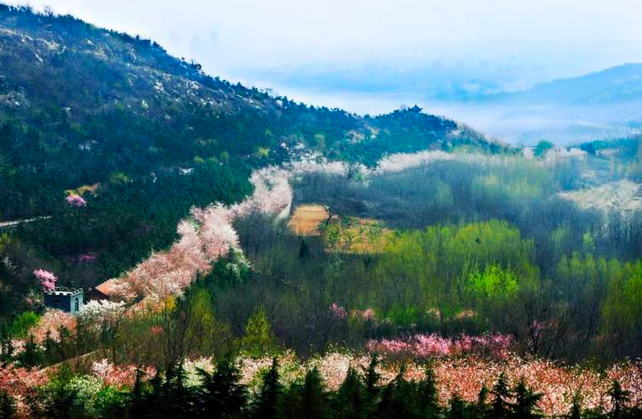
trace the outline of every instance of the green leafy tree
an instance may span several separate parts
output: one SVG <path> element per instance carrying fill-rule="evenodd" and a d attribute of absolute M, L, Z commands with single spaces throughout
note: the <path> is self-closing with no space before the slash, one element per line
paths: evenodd
<path fill-rule="evenodd" d="M 273 353 L 278 348 L 276 339 L 272 332 L 269 320 L 264 308 L 262 306 L 257 312 L 250 317 L 245 328 L 245 335 L 242 340 L 242 344 L 243 350 L 253 356 L 258 357 Z"/>
<path fill-rule="evenodd" d="M 546 140 L 540 140 L 537 144 L 534 150 L 534 153 L 536 157 L 540 158 L 544 157 L 547 151 L 553 149 L 555 145 L 551 142 Z"/>
<path fill-rule="evenodd" d="M 37 325 L 40 320 L 40 316 L 33 312 L 29 311 L 21 314 L 14 320 L 11 326 L 11 334 L 17 338 L 25 338 L 29 330 L 33 327 Z"/>

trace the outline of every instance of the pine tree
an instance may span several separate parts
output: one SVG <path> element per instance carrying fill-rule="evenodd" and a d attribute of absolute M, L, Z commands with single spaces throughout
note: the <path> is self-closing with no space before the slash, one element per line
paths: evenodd
<path fill-rule="evenodd" d="M 142 380 L 142 376 L 143 372 L 140 368 L 137 368 L 136 373 L 136 377 L 135 381 L 130 397 L 129 413 L 129 417 L 134 418 L 141 418 L 145 416 L 145 412 L 146 408 L 145 401 L 144 384 Z"/>
<path fill-rule="evenodd" d="M 512 407 L 513 414 L 512 416 L 517 419 L 528 419 L 541 417 L 542 415 L 537 406 L 543 394 L 533 392 L 526 384 L 522 377 L 515 389 L 515 402 Z"/>
<path fill-rule="evenodd" d="M 8 419 L 13 418 L 16 412 L 15 402 L 12 396 L 3 389 L 0 393 L 0 419 Z"/>
<path fill-rule="evenodd" d="M 166 413 L 169 417 L 176 418 L 180 417 L 191 418 L 195 416 L 195 410 L 194 395 L 192 390 L 186 386 L 186 376 L 182 361 L 179 361 L 175 364 L 170 366 L 167 371 L 163 390 L 163 396 L 166 402 Z"/>
<path fill-rule="evenodd" d="M 149 382 L 151 391 L 147 395 L 145 399 L 144 417 L 151 418 L 162 416 L 164 409 L 163 402 L 164 404 L 163 383 L 163 379 L 160 370 L 157 370 L 155 375 Z"/>
<path fill-rule="evenodd" d="M 377 407 L 376 414 L 378 418 L 400 417 L 403 418 L 435 418 L 440 417 L 440 409 L 435 398 L 431 396 L 434 383 L 434 377 L 429 370 L 425 379 L 418 383 L 414 381 L 409 381 L 404 378 L 405 368 L 402 367 L 396 377 L 383 388 L 381 399 Z"/>
<path fill-rule="evenodd" d="M 490 393 L 493 397 L 490 409 L 487 410 L 486 415 L 487 418 L 500 419 L 509 417 L 511 412 L 511 407 L 509 401 L 511 395 L 505 374 L 502 372 L 498 378 Z"/>
<path fill-rule="evenodd" d="M 487 399 L 489 392 L 488 388 L 484 384 L 479 392 L 477 401 L 476 405 L 477 411 L 477 417 L 481 418 L 486 416 L 488 409 Z"/>
<path fill-rule="evenodd" d="M 378 384 L 381 378 L 381 374 L 376 371 L 376 369 L 379 364 L 378 358 L 376 354 L 373 354 L 365 375 L 365 388 L 367 396 L 370 398 L 371 402 L 374 402 L 379 393 L 380 389 L 378 386 Z"/>
<path fill-rule="evenodd" d="M 254 417 L 258 419 L 270 419 L 276 417 L 279 398 L 282 392 L 282 387 L 279 381 L 278 362 L 276 356 L 273 360 L 271 368 L 265 373 L 262 379 L 262 385 L 257 399 L 255 404 Z"/>
<path fill-rule="evenodd" d="M 465 405 L 461 397 L 457 394 L 453 394 L 450 401 L 450 409 L 448 413 L 448 419 L 465 419 Z"/>
<path fill-rule="evenodd" d="M 25 342 L 24 351 L 19 355 L 18 359 L 21 365 L 29 369 L 42 363 L 42 353 L 39 348 L 39 347 L 35 342 L 33 335 L 30 335 L 29 339 Z"/>
<path fill-rule="evenodd" d="M 327 406 L 327 398 L 324 389 L 322 377 L 317 368 L 307 371 L 302 391 L 301 403 L 302 405 L 302 411 L 300 417 L 308 419 L 322 419 L 328 417 Z"/>
<path fill-rule="evenodd" d="M 269 320 L 264 308 L 262 306 L 258 311 L 249 318 L 245 330 L 245 335 L 242 340 L 243 349 L 249 353 L 250 355 L 258 357 L 273 353 L 277 346 L 276 339 L 272 332 Z"/>
<path fill-rule="evenodd" d="M 277 417 L 285 419 L 288 418 L 298 418 L 303 416 L 303 406 L 302 397 L 303 389 L 303 385 L 299 380 L 292 382 L 286 389 L 285 387 L 279 399 Z"/>
<path fill-rule="evenodd" d="M 436 417 L 440 414 L 440 410 L 438 396 L 436 376 L 432 367 L 427 367 L 424 380 L 420 383 L 419 388 L 420 395 L 419 396 L 420 409 L 424 412 L 425 417 Z"/>
<path fill-rule="evenodd" d="M 568 415 L 567 414 L 568 419 L 581 419 L 582 415 L 581 400 L 581 396 L 579 392 L 577 392 L 573 397 L 571 409 Z"/>
<path fill-rule="evenodd" d="M 342 419 L 349 419 L 368 418 L 368 413 L 367 404 L 364 385 L 361 378 L 355 369 L 350 367 L 344 380 L 337 392 L 335 393 L 333 401 L 333 418 Z"/>
<path fill-rule="evenodd" d="M 225 418 L 240 414 L 245 408 L 247 401 L 247 389 L 245 385 L 239 383 L 241 378 L 241 372 L 230 357 L 223 357 L 217 364 L 215 372 L 211 374 L 202 370 L 199 372 L 203 378 L 203 384 L 201 394 L 201 403 L 202 407 L 200 412 L 204 417 L 211 418 Z"/>
<path fill-rule="evenodd" d="M 5 366 L 12 362 L 14 353 L 14 350 L 11 333 L 5 323 L 2 323 L 2 329 L 0 333 L 0 365 Z"/>
<path fill-rule="evenodd" d="M 302 259 L 307 257 L 309 253 L 309 247 L 306 242 L 305 239 L 301 238 L 301 242 L 298 254 L 299 258 L 301 258 Z"/>
<path fill-rule="evenodd" d="M 626 390 L 622 389 L 621 385 L 618 380 L 614 380 L 611 387 L 608 392 L 608 394 L 611 399 L 612 408 L 609 416 L 615 419 L 619 419 L 623 417 L 627 409 L 627 406 L 630 401 L 630 392 Z"/>

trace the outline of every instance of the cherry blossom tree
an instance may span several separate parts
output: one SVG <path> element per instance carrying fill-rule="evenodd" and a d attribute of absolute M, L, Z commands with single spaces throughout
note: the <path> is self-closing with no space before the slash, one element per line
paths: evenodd
<path fill-rule="evenodd" d="M 85 207 L 87 205 L 87 201 L 79 195 L 70 195 L 66 197 L 66 199 L 67 203 L 71 206 L 79 208 L 81 207 Z"/>
<path fill-rule="evenodd" d="M 57 280 L 57 276 L 51 272 L 40 268 L 33 270 L 34 276 L 38 279 L 41 285 L 43 292 L 53 292 L 55 289 Z"/>

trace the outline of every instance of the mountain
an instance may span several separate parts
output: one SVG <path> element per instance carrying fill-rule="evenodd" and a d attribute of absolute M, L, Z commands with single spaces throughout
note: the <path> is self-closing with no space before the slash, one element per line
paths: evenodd
<path fill-rule="evenodd" d="M 639 103 L 642 99 L 642 63 L 631 63 L 614 67 L 601 71 L 574 78 L 554 80 L 550 82 L 538 84 L 529 90 L 511 95 L 511 99 L 541 103 L 589 106 L 610 105 L 626 103 Z"/>
<path fill-rule="evenodd" d="M 354 115 L 338 109 L 316 108 L 206 75 L 198 64 L 172 57 L 157 43 L 124 34 L 101 29 L 70 16 L 34 13 L 29 7 L 0 6 L 0 222 L 36 219 L 1 231 L 9 233 L 0 240 L 0 249 L 11 263 L 0 264 L 0 284 L 8 281 L 15 290 L 33 286 L 33 268 L 43 266 L 58 272 L 63 284 L 88 285 L 119 274 L 147 256 L 151 250 L 167 247 L 176 237 L 176 223 L 193 207 L 215 202 L 233 203 L 252 191 L 247 177 L 254 168 L 281 163 L 304 155 L 363 162 L 371 166 L 385 154 L 430 149 L 448 150 L 463 146 L 489 152 L 507 150 L 506 146 L 487 141 L 485 137 L 453 121 L 423 113 L 417 107 L 375 117 Z"/>
<path fill-rule="evenodd" d="M 465 117 L 467 121 L 487 133 L 508 142 L 533 144 L 544 138 L 560 145 L 625 137 L 639 134 L 642 124 L 642 64 L 625 64 L 574 78 L 560 79 L 538 84 L 527 90 L 509 93 L 493 93 L 462 100 L 456 95 L 446 96 L 425 106 L 432 111 L 447 114 L 457 118 Z"/>

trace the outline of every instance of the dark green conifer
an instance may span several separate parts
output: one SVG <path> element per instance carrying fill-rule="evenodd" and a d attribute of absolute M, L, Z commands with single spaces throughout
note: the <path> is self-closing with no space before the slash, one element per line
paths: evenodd
<path fill-rule="evenodd" d="M 328 417 L 327 404 L 327 397 L 325 393 L 322 376 L 316 367 L 307 372 L 302 390 L 301 402 L 302 406 L 301 418 L 312 419 L 322 419 Z"/>
<path fill-rule="evenodd" d="M 16 410 L 15 402 L 12 396 L 6 391 L 2 390 L 0 393 L 0 419 L 10 419 L 14 417 Z"/>
<path fill-rule="evenodd" d="M 502 371 L 497 381 L 490 392 L 492 398 L 490 409 L 487 410 L 486 415 L 487 418 L 499 419 L 508 418 L 511 413 L 511 406 L 509 401 L 511 397 L 511 393 L 507 381 L 506 375 Z"/>
<path fill-rule="evenodd" d="M 610 417 L 616 419 L 623 418 L 627 410 L 627 407 L 630 402 L 630 392 L 622 388 L 618 380 L 614 380 L 608 392 L 609 397 L 611 398 L 611 402 L 612 408 L 611 407 Z"/>
<path fill-rule="evenodd" d="M 526 384 L 523 378 L 521 378 L 514 391 L 515 397 L 515 401 L 513 405 L 513 417 L 517 419 L 529 419 L 543 417 L 538 407 L 538 403 L 542 397 L 542 393 L 536 393 L 530 388 Z"/>
<path fill-rule="evenodd" d="M 226 418 L 233 417 L 240 414 L 245 408 L 247 401 L 247 389 L 245 385 L 239 383 L 241 378 L 241 374 L 233 359 L 229 357 L 224 357 L 218 361 L 215 372 L 211 374 L 203 370 L 199 371 L 203 379 L 203 383 L 202 390 L 199 394 L 201 398 L 201 413 L 203 417 L 212 418 Z"/>
<path fill-rule="evenodd" d="M 452 394 L 450 401 L 450 408 L 448 414 L 448 419 L 465 419 L 465 405 L 461 397 L 457 394 Z"/>
<path fill-rule="evenodd" d="M 367 418 L 369 413 L 367 407 L 367 401 L 365 395 L 365 387 L 360 376 L 354 368 L 350 367 L 344 380 L 340 387 L 335 394 L 333 401 L 333 417 L 339 419 L 350 419 Z"/>
<path fill-rule="evenodd" d="M 264 375 L 262 379 L 262 385 L 257 399 L 255 403 L 254 413 L 254 417 L 258 419 L 269 419 L 277 417 L 277 409 L 279 401 L 279 398 L 282 392 L 282 387 L 279 381 L 278 362 L 277 358 L 275 357 L 269 370 Z"/>

